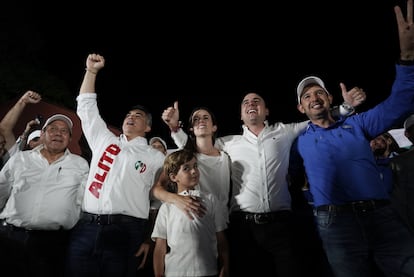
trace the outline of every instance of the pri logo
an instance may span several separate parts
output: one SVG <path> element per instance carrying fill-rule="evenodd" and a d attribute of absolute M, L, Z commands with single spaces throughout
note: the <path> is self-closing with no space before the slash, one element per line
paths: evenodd
<path fill-rule="evenodd" d="M 137 161 L 135 164 L 135 169 L 139 170 L 139 173 L 141 173 L 145 172 L 146 168 L 146 164 L 140 161 Z"/>

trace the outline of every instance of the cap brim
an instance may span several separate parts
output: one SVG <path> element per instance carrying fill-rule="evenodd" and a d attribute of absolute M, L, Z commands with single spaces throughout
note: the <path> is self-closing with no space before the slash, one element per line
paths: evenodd
<path fill-rule="evenodd" d="M 70 130 L 71 134 L 72 133 L 73 123 L 71 119 L 65 115 L 61 114 L 55 114 L 47 119 L 42 129 L 43 130 L 45 130 L 46 127 L 53 122 L 57 120 L 61 120 L 65 122 L 68 126 Z"/>
<path fill-rule="evenodd" d="M 297 97 L 298 103 L 300 103 L 300 99 L 303 92 L 304 88 L 312 84 L 316 84 L 323 88 L 328 94 L 329 94 L 325 87 L 324 82 L 319 78 L 315 76 L 310 76 L 305 78 L 298 84 L 297 89 Z"/>
<path fill-rule="evenodd" d="M 28 143 L 35 138 L 39 137 L 41 136 L 41 132 L 40 130 L 36 130 L 32 132 L 31 132 L 28 137 L 27 142 Z"/>
<path fill-rule="evenodd" d="M 159 137 L 152 137 L 149 142 L 149 143 L 151 146 L 154 141 L 158 141 L 161 142 L 161 143 L 167 151 L 167 148 L 168 150 L 166 142 L 161 138 Z"/>

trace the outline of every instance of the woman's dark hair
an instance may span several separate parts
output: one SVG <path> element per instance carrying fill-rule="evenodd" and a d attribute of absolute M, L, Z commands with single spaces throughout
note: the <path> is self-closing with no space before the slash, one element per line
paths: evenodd
<path fill-rule="evenodd" d="M 188 131 L 187 129 L 188 134 L 188 138 L 184 148 L 193 152 L 197 152 L 196 143 L 196 138 L 194 134 L 193 127 L 193 117 L 195 113 L 201 110 L 204 110 L 208 112 L 211 118 L 213 125 L 217 125 L 217 121 L 215 116 L 211 109 L 201 106 L 203 107 L 198 107 L 193 109 L 189 117 L 188 122 Z M 213 145 L 214 145 L 216 137 L 216 133 L 215 131 L 212 137 L 212 141 Z"/>

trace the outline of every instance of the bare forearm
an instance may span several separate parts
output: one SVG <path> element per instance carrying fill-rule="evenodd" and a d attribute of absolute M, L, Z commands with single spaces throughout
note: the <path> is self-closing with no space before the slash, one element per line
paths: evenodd
<path fill-rule="evenodd" d="M 179 196 L 175 193 L 172 193 L 166 190 L 165 186 L 161 183 L 163 182 L 157 182 L 154 186 L 152 190 L 152 193 L 154 197 L 163 202 L 170 203 L 175 203 L 178 197 Z"/>
<path fill-rule="evenodd" d="M 96 93 L 95 88 L 96 78 L 98 73 L 105 65 L 105 61 L 104 57 L 98 54 L 92 53 L 93 54 L 89 54 L 86 60 L 86 65 L 84 77 L 80 88 L 80 93 Z"/>
<path fill-rule="evenodd" d="M 41 100 L 41 96 L 37 93 L 29 90 L 20 98 L 6 114 L 0 123 L 0 133 L 4 136 L 6 140 L 6 144 L 5 148 L 10 149 L 15 142 L 16 138 L 13 132 L 17 122 L 24 110 L 27 104 L 32 103 L 39 103 Z"/>
<path fill-rule="evenodd" d="M 80 92 L 81 93 L 95 93 L 95 86 L 97 74 L 97 72 L 95 73 L 91 71 L 87 70 L 85 70 L 85 74 L 81 85 Z"/>
<path fill-rule="evenodd" d="M 9 110 L 0 123 L 1 129 L 3 131 L 10 131 L 14 128 L 16 124 L 18 119 L 26 106 L 26 104 L 24 100 L 23 99 L 19 99 L 17 103 Z"/>
<path fill-rule="evenodd" d="M 156 244 L 154 250 L 153 258 L 153 262 L 154 276 L 159 277 L 160 277 L 164 276 L 165 266 L 166 243 L 166 240 L 157 239 Z"/>

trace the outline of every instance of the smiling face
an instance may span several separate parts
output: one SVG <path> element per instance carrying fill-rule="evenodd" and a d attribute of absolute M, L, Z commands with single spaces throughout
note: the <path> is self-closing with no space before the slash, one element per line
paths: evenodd
<path fill-rule="evenodd" d="M 263 124 L 267 117 L 269 113 L 264 100 L 261 96 L 255 93 L 248 93 L 244 98 L 241 104 L 241 118 L 244 124 L 248 126 Z"/>
<path fill-rule="evenodd" d="M 138 109 L 135 109 L 128 112 L 123 122 L 122 129 L 125 136 L 130 140 L 134 138 L 139 136 L 144 137 L 147 132 L 151 131 L 150 123 L 150 119 L 149 119 L 147 114 L 143 111 Z"/>
<path fill-rule="evenodd" d="M 199 109 L 199 110 L 194 111 L 191 117 L 191 124 L 192 128 L 191 130 L 194 134 L 195 137 L 212 137 L 216 131 L 218 127 L 214 124 L 212 116 L 208 111 L 203 109 Z"/>
<path fill-rule="evenodd" d="M 48 151 L 54 153 L 59 153 L 64 152 L 70 142 L 71 138 L 71 132 L 69 127 L 65 121 L 61 120 L 55 120 L 45 127 L 42 133 L 40 138 Z"/>
<path fill-rule="evenodd" d="M 306 114 L 310 120 L 315 120 L 323 118 L 326 118 L 329 114 L 330 107 L 332 102 L 332 96 L 325 91 L 322 87 L 317 84 L 310 84 L 304 88 L 302 93 L 300 97 L 300 103 L 297 107 L 300 112 Z"/>

